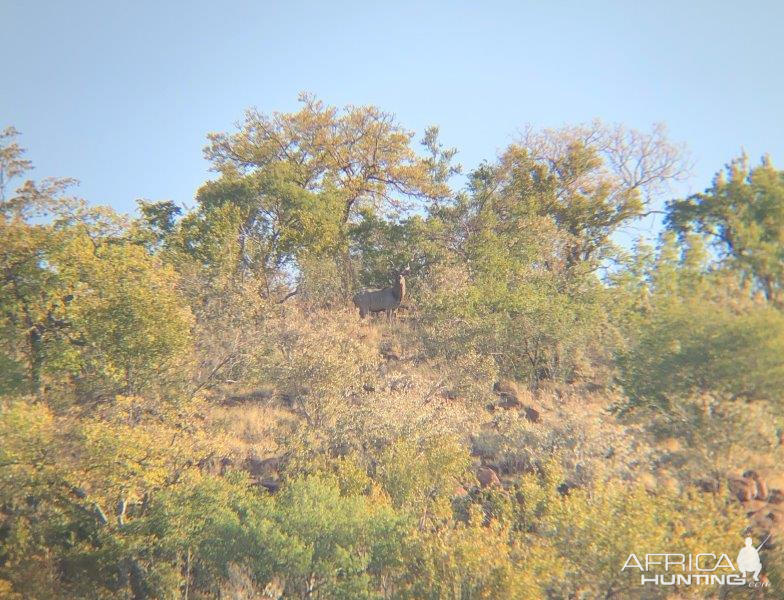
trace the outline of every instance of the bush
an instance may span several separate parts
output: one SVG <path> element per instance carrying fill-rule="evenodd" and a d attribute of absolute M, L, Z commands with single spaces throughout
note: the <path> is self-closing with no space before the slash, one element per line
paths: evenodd
<path fill-rule="evenodd" d="M 621 382 L 633 402 L 653 402 L 665 405 L 681 397 L 703 394 L 710 394 L 724 398 L 767 399 L 778 401 L 784 394 L 784 314 L 770 308 L 757 308 L 736 312 L 730 308 L 695 298 L 690 301 L 668 303 L 654 309 L 643 325 L 638 340 L 620 359 Z"/>

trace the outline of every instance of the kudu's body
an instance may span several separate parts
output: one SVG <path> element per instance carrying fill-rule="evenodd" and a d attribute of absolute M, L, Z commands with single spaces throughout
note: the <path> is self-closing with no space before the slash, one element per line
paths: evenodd
<path fill-rule="evenodd" d="M 359 310 L 360 317 L 363 318 L 370 313 L 374 313 L 385 312 L 388 319 L 392 316 L 394 312 L 399 306 L 405 297 L 406 289 L 406 285 L 405 276 L 410 272 L 410 268 L 407 267 L 399 271 L 393 271 L 395 282 L 392 286 L 377 290 L 365 290 L 358 293 L 353 297 L 353 303 Z"/>

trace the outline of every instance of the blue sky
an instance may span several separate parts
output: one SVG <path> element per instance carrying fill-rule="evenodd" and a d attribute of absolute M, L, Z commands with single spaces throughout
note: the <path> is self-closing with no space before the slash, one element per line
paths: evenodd
<path fill-rule="evenodd" d="M 0 0 L 0 21 L 5 57 L 0 94 L 0 126 L 16 125 L 36 167 L 36 176 L 73 176 L 82 181 L 78 193 L 90 201 L 133 211 L 135 198 L 166 199 L 192 204 L 194 192 L 211 175 L 201 153 L 207 131 L 228 131 L 250 105 L 265 111 L 296 111 L 298 91 L 311 91 L 330 104 L 374 104 L 395 113 L 404 125 L 420 133 L 428 124 L 439 124 L 444 142 L 460 149 L 459 159 L 467 169 L 495 156 L 525 123 L 544 127 L 602 119 L 644 129 L 659 120 L 668 124 L 672 140 L 687 143 L 695 163 L 694 176 L 678 188 L 679 193 L 697 192 L 708 186 L 714 172 L 744 147 L 753 160 L 768 151 L 777 165 L 784 166 L 784 45 L 781 41 L 784 2 L 689 1 L 669 2 L 198 2 L 83 2 Z"/>

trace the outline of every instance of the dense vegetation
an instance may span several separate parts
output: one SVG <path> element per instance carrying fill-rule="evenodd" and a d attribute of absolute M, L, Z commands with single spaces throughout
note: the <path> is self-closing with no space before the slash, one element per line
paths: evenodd
<path fill-rule="evenodd" d="M 631 552 L 737 552 L 745 535 L 773 535 L 762 557 L 773 590 L 784 587 L 780 542 L 784 381 L 784 175 L 767 160 L 752 168 L 744 158 L 733 160 L 704 193 L 666 202 L 666 226 L 657 247 L 617 245 L 616 239 L 666 200 L 670 182 L 686 174 L 682 153 L 658 127 L 649 134 L 600 123 L 558 130 L 526 131 L 519 141 L 460 180 L 454 150 L 442 147 L 436 129 L 427 130 L 420 145 L 391 115 L 373 107 L 334 108 L 305 95 L 298 113 L 266 115 L 250 110 L 236 132 L 211 135 L 205 152 L 217 175 L 198 190 L 195 209 L 185 212 L 169 201 L 140 201 L 136 218 L 72 198 L 68 180 L 26 180 L 31 167 L 12 128 L 1 134 L 0 178 L 0 596 L 11 598 L 457 598 L 642 598 L 638 575 L 620 570 Z M 360 320 L 349 299 L 359 288 L 387 286 L 391 269 L 410 263 L 409 292 L 394 320 Z M 688 588 L 645 588 L 645 597 L 710 597 L 730 591 L 694 585 Z"/>

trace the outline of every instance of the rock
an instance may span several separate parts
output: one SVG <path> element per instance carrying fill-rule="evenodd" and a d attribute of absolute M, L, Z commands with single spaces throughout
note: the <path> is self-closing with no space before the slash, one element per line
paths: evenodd
<path fill-rule="evenodd" d="M 508 409 L 519 409 L 523 407 L 523 405 L 516 397 L 503 395 L 500 401 L 495 405 L 497 408 Z"/>
<path fill-rule="evenodd" d="M 266 478 L 277 478 L 282 461 L 282 457 L 277 456 L 264 459 L 260 459 L 250 454 L 243 463 L 243 469 L 249 473 L 253 477 L 260 480 Z"/>
<path fill-rule="evenodd" d="M 226 397 L 223 402 L 223 405 L 232 406 L 254 401 L 265 401 L 270 400 L 273 396 L 273 389 L 258 389 Z"/>
<path fill-rule="evenodd" d="M 750 517 L 756 514 L 760 511 L 767 507 L 767 503 L 763 501 L 753 499 L 744 503 L 744 507 L 746 510 L 746 514 Z"/>
<path fill-rule="evenodd" d="M 743 479 L 754 482 L 756 488 L 754 491 L 753 498 L 760 500 L 767 500 L 769 495 L 767 483 L 766 483 L 765 479 L 760 476 L 759 473 L 753 470 L 747 470 L 742 475 Z"/>
<path fill-rule="evenodd" d="M 533 407 L 522 402 L 522 395 L 516 383 L 510 380 L 501 380 L 494 383 L 493 390 L 500 398 L 500 400 L 492 409 L 490 404 L 487 409 L 491 411 L 495 408 L 518 410 L 522 410 L 526 419 L 533 423 L 539 423 L 541 419 L 540 411 Z"/>
<path fill-rule="evenodd" d="M 768 504 L 779 504 L 784 503 L 784 493 L 778 489 L 774 489 L 770 491 L 768 498 Z"/>
<path fill-rule="evenodd" d="M 455 400 L 459 398 L 459 396 L 458 392 L 452 389 L 445 389 L 441 391 L 441 394 L 442 398 L 449 400 Z"/>
<path fill-rule="evenodd" d="M 499 397 L 500 401 L 497 405 L 498 408 L 511 409 L 518 409 L 523 407 L 520 391 L 515 382 L 510 380 L 501 380 L 494 383 L 493 390 Z"/>
<path fill-rule="evenodd" d="M 756 499 L 767 501 L 769 497 L 769 493 L 766 481 L 760 477 L 756 482 L 757 484 L 757 492 Z"/>
<path fill-rule="evenodd" d="M 273 493 L 277 492 L 280 488 L 281 484 L 280 480 L 270 479 L 263 479 L 258 483 L 270 492 Z"/>
<path fill-rule="evenodd" d="M 728 480 L 728 485 L 731 492 L 742 502 L 747 502 L 756 497 L 757 493 L 757 486 L 755 481 L 748 477 L 743 477 L 739 478 L 735 477 L 730 477 Z"/>
<path fill-rule="evenodd" d="M 229 457 L 220 457 L 220 458 L 210 455 L 210 456 L 200 459 L 197 464 L 198 468 L 203 472 L 213 475 L 223 475 L 234 465 L 234 461 Z"/>
<path fill-rule="evenodd" d="M 695 487 L 696 487 L 703 492 L 710 493 L 715 493 L 719 491 L 720 486 L 718 481 L 714 479 L 699 479 L 694 482 Z"/>
<path fill-rule="evenodd" d="M 564 482 L 558 486 L 557 490 L 560 495 L 565 496 L 569 494 L 573 489 L 577 489 L 581 486 L 573 482 Z"/>
<path fill-rule="evenodd" d="M 228 457 L 224 457 L 220 459 L 219 470 L 221 476 L 225 475 L 228 470 L 233 467 L 234 461 Z"/>
<path fill-rule="evenodd" d="M 539 423 L 541 420 L 540 412 L 536 409 L 529 406 L 524 407 L 525 418 L 529 421 L 533 423 Z"/>
<path fill-rule="evenodd" d="M 389 381 L 388 388 L 392 391 L 403 391 L 411 389 L 412 384 L 411 378 L 406 376 L 402 376 Z"/>
<path fill-rule="evenodd" d="M 511 400 L 519 403 L 520 394 L 517 386 L 515 382 L 510 380 L 501 380 L 494 383 L 493 387 L 493 391 L 503 399 Z"/>
<path fill-rule="evenodd" d="M 492 469 L 485 466 L 480 466 L 477 472 L 477 477 L 482 488 L 500 486 L 501 482 L 496 472 Z"/>

